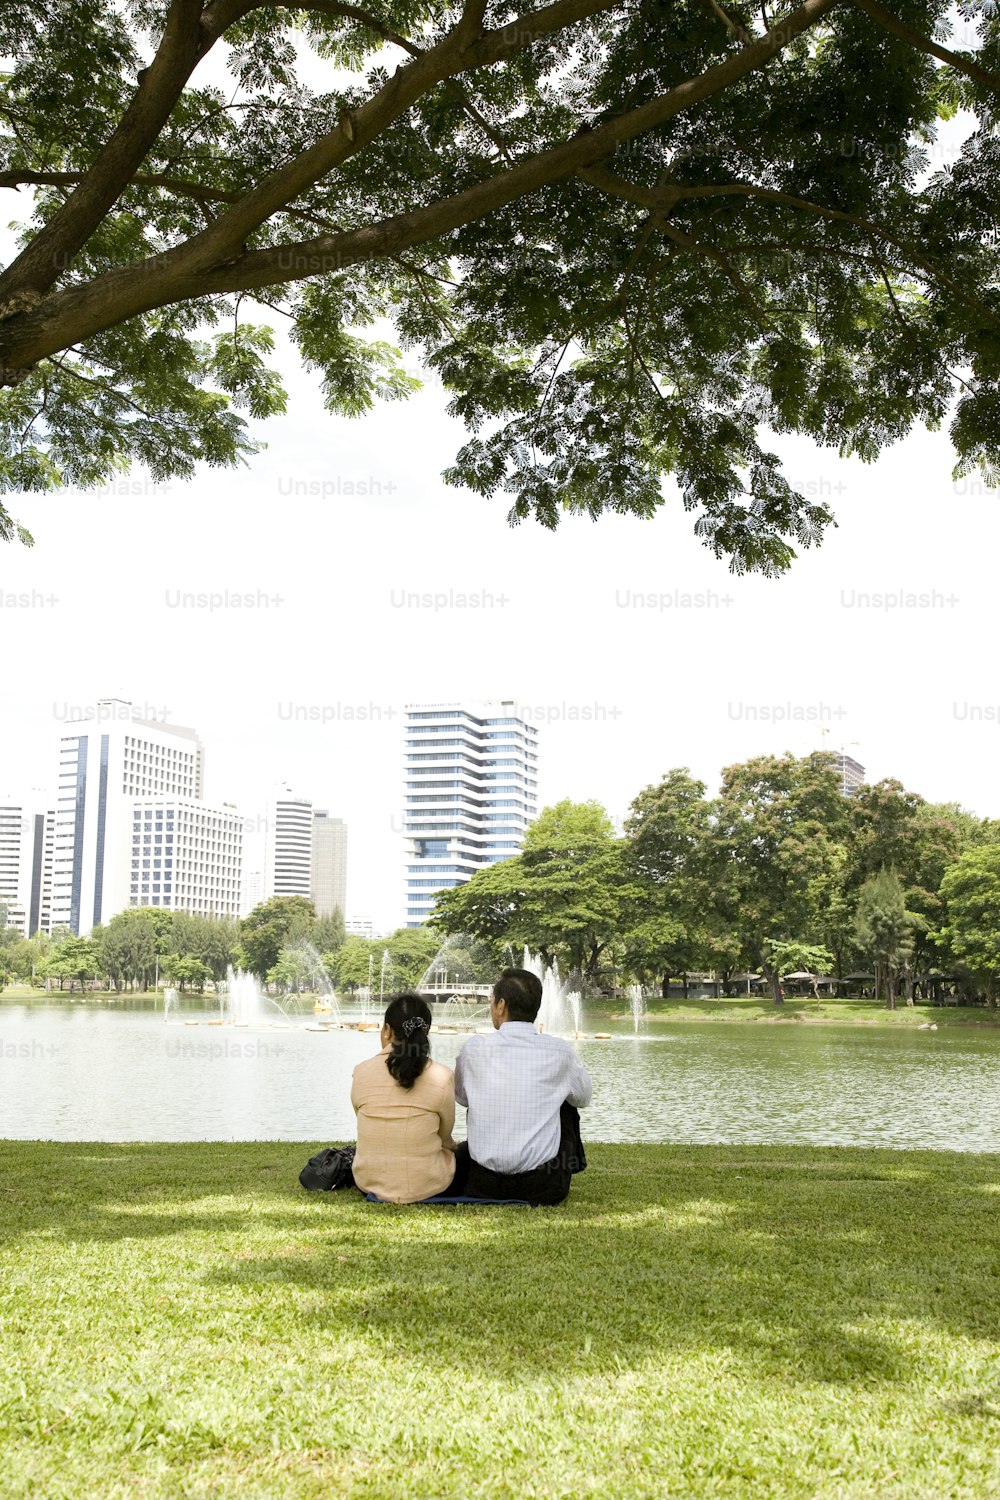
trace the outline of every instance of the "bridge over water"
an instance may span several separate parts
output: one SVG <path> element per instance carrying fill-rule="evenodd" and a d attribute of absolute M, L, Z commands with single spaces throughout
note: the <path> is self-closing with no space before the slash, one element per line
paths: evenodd
<path fill-rule="evenodd" d="M 488 983 L 435 983 L 433 984 L 419 984 L 414 987 L 414 992 L 428 1000 L 446 1000 L 452 998 L 465 998 L 482 1002 L 488 1002 L 492 995 L 492 985 Z"/>

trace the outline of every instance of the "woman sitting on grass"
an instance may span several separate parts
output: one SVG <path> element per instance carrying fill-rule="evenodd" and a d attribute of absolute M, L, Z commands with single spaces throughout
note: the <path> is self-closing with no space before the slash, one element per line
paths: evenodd
<path fill-rule="evenodd" d="M 384 1201 L 412 1204 L 445 1191 L 453 1182 L 456 1166 L 452 1133 L 455 1116 L 454 1076 L 451 1069 L 430 1059 L 429 1034 L 432 1011 L 419 995 L 405 993 L 394 997 L 387 1007 L 381 1034 L 382 1052 L 354 1068 L 351 1098 L 357 1117 L 357 1148 L 352 1170 L 356 1186 Z"/>

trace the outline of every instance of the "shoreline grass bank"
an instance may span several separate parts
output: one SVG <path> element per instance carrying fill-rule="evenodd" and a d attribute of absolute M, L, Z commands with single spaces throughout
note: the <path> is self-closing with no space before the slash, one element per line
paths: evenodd
<path fill-rule="evenodd" d="M 379 1497 L 786 1497 L 790 1500 L 993 1496 L 1000 1492 L 1000 1263 L 997 1246 L 998 1156 L 824 1148 L 595 1145 L 567 1203 L 556 1209 L 378 1207 L 354 1194 L 305 1195 L 295 1178 L 316 1143 L 106 1145 L 0 1142 L 0 1496 L 91 1497 Z"/>
<path fill-rule="evenodd" d="M 815 1024 L 913 1026 L 936 1024 L 939 1028 L 969 1026 L 1000 1027 L 1000 1010 L 984 1006 L 964 1006 L 897 1003 L 897 1008 L 890 1012 L 883 1003 L 865 999 L 815 999 L 787 998 L 782 1006 L 775 1006 L 770 1000 L 753 996 L 730 999 L 670 1000 L 647 999 L 645 1021 L 653 1023 L 693 1021 L 804 1022 Z M 613 1002 L 611 1017 L 616 1020 L 631 1020 L 631 1012 L 622 1009 L 620 1002 Z"/>
<path fill-rule="evenodd" d="M 758 996 L 725 999 L 692 1000 L 647 998 L 644 1022 L 657 1023 L 696 1021 L 731 1022 L 805 1022 L 811 1024 L 913 1026 L 936 1024 L 940 1028 L 970 1026 L 1000 1028 L 1000 1009 L 983 1006 L 927 1005 L 898 1003 L 895 1011 L 888 1011 L 884 1003 L 865 999 L 837 999 L 787 998 L 781 1008 Z M 152 1009 L 163 1004 L 162 992 L 92 993 L 47 992 L 10 986 L 0 994 L 0 1005 L 68 1003 L 127 1008 L 134 1006 Z M 616 1021 L 632 1021 L 632 1014 L 620 999 L 585 1002 L 588 1014 L 605 1016 Z M 187 994 L 181 997 L 181 1005 L 210 1011 L 218 1007 L 217 997 Z M 311 1011 L 312 997 L 305 997 L 305 1011 Z"/>

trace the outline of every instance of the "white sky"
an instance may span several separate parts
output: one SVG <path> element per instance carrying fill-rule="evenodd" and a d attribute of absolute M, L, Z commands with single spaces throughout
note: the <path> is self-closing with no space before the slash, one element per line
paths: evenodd
<path fill-rule="evenodd" d="M 655 521 L 566 519 L 554 536 L 531 523 L 508 529 L 505 497 L 492 502 L 446 488 L 439 477 L 465 437 L 436 387 L 353 423 L 324 413 L 316 381 L 288 356 L 283 358 L 292 413 L 263 427 L 269 448 L 240 472 L 208 471 L 159 493 L 9 497 L 8 507 L 35 534 L 35 548 L 0 548 L 0 635 L 4 655 L 0 792 L 52 787 L 66 707 L 121 696 L 198 730 L 206 749 L 206 796 L 261 816 L 270 787 L 279 779 L 349 823 L 348 913 L 370 913 L 384 929 L 403 921 L 402 705 L 461 697 L 512 697 L 531 708 L 540 729 L 540 802 L 595 797 L 621 818 L 634 794 L 675 765 L 687 765 L 714 790 L 721 767 L 758 753 L 808 750 L 843 746 L 866 766 L 870 781 L 891 774 L 930 800 L 958 800 L 982 815 L 999 816 L 1000 679 L 992 666 L 1000 496 L 973 478 L 953 484 L 948 436 L 917 432 L 870 468 L 796 441 L 774 440 L 792 481 L 832 503 L 840 525 L 783 580 L 736 579 L 699 544 L 676 497 Z M 283 600 L 252 609 L 179 607 L 177 595 L 226 592 Z M 493 607 L 400 607 L 401 593 L 447 594 L 491 594 Z M 861 594 L 930 595 L 926 605 L 889 609 L 860 606 Z M 709 607 L 685 607 L 675 595 L 711 594 Z M 635 607 L 636 595 L 664 596 L 662 607 Z M 288 494 L 291 485 L 311 482 L 320 494 Z M 345 495 L 364 480 L 374 496 Z"/>

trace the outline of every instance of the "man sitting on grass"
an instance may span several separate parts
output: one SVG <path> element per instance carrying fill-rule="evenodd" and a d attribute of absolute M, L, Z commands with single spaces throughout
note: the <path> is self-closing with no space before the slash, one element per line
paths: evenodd
<path fill-rule="evenodd" d="M 568 1196 L 572 1173 L 586 1167 L 578 1109 L 589 1104 L 593 1092 L 590 1077 L 567 1041 L 537 1032 L 534 1025 L 542 1000 L 542 985 L 537 976 L 523 969 L 505 969 L 494 987 L 491 1008 L 494 1035 L 471 1037 L 463 1046 L 455 1067 L 455 1098 L 467 1108 L 467 1142 L 458 1148 L 460 1171 L 467 1167 L 464 1192 L 473 1197 L 522 1200 L 539 1205 L 559 1204 Z"/>

